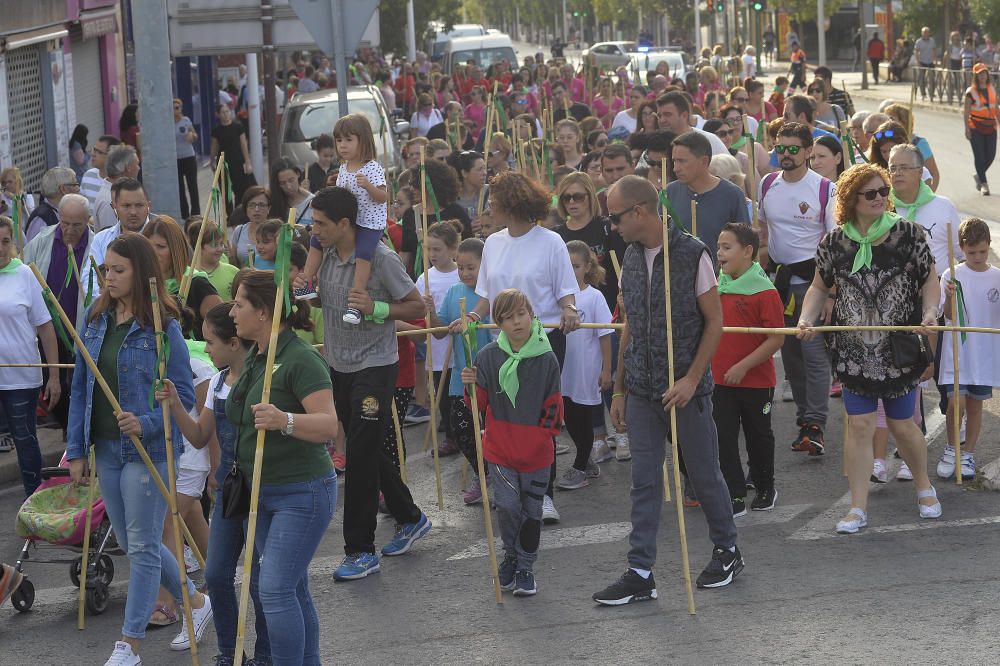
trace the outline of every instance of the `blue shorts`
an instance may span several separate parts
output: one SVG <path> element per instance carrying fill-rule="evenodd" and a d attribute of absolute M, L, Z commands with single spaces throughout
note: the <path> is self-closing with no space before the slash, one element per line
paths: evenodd
<path fill-rule="evenodd" d="M 959 384 L 959 396 L 967 396 L 980 401 L 989 400 L 992 396 L 992 386 L 971 385 Z M 940 386 L 942 392 L 945 397 L 949 397 L 953 393 L 954 387 L 953 382 L 945 385 Z"/>
<path fill-rule="evenodd" d="M 375 250 L 379 243 L 383 235 L 384 229 L 372 229 L 360 226 L 356 226 L 355 255 L 356 259 L 361 259 L 370 262 L 374 256 Z"/>
<path fill-rule="evenodd" d="M 912 419 L 915 411 L 918 390 L 914 389 L 902 396 L 891 398 L 880 398 L 860 396 L 844 388 L 842 396 L 844 406 L 849 416 L 855 416 L 876 413 L 879 400 L 881 400 L 885 411 L 886 417 L 892 420 L 903 420 Z"/>
<path fill-rule="evenodd" d="M 426 353 L 427 345 L 425 339 L 413 340 L 415 349 L 415 360 L 420 361 L 426 361 Z"/>

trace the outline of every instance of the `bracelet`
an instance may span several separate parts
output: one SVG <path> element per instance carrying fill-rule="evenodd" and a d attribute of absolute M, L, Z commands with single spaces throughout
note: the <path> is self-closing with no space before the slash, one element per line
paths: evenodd
<path fill-rule="evenodd" d="M 373 310 L 372 314 L 365 317 L 366 320 L 372 321 L 377 324 L 383 324 L 388 316 L 389 314 L 389 304 L 381 301 L 373 301 Z"/>
<path fill-rule="evenodd" d="M 625 393 L 619 392 L 613 392 L 612 395 L 612 399 L 620 397 L 623 398 L 625 397 Z"/>
<path fill-rule="evenodd" d="M 476 322 L 482 321 L 481 320 L 481 316 L 474 310 L 467 313 L 467 317 L 472 320 Z"/>

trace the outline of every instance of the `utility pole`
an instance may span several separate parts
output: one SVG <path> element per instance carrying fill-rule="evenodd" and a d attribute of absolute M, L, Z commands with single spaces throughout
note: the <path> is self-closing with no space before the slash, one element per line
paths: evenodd
<path fill-rule="evenodd" d="M 132 7 L 136 72 L 140 113 L 142 118 L 143 165 L 144 181 L 149 190 L 151 210 L 180 219 L 176 148 L 172 112 L 172 93 L 167 11 L 165 2 L 133 2 Z M 216 91 L 202 91 L 202 99 L 214 99 Z"/>
<path fill-rule="evenodd" d="M 818 54 L 819 64 L 826 67 L 827 61 L 826 36 L 825 24 L 826 22 L 825 0 L 817 0 L 818 4 L 817 9 Z M 891 0 L 889 0 L 889 4 L 891 5 Z"/>
<path fill-rule="evenodd" d="M 339 117 L 345 117 L 349 112 L 347 94 L 347 86 L 349 75 L 343 45 L 346 37 L 344 27 L 343 0 L 332 0 L 332 11 L 333 35 L 335 46 L 334 56 L 338 97 Z"/>
<path fill-rule="evenodd" d="M 408 0 L 407 5 L 407 32 L 408 54 L 408 59 L 411 63 L 415 61 L 416 57 L 416 42 L 415 31 L 414 8 L 414 4 L 413 0 Z"/>
<path fill-rule="evenodd" d="M 269 160 L 277 157 L 278 148 L 277 107 L 275 69 L 275 52 L 273 36 L 273 18 L 272 11 L 273 7 L 268 0 L 261 0 L 261 7 L 262 35 L 263 39 L 262 52 L 264 75 L 264 91 L 265 95 L 264 116 L 264 126 L 267 136 L 267 154 Z M 258 177 L 266 181 L 267 177 L 266 173 L 258 173 Z"/>
<path fill-rule="evenodd" d="M 864 0 L 859 0 L 858 7 L 859 13 L 860 31 L 859 44 L 861 51 L 860 64 L 862 68 L 862 79 L 861 90 L 868 90 L 868 82 L 866 58 L 864 57 L 866 54 L 865 50 L 867 41 L 866 28 L 865 3 Z"/>
<path fill-rule="evenodd" d="M 562 0 L 562 43 L 566 44 L 568 40 L 567 24 L 566 21 L 567 13 L 566 0 Z M 558 24 L 556 25 L 557 29 L 558 29 Z"/>
<path fill-rule="evenodd" d="M 258 178 L 264 178 L 266 174 L 262 140 L 261 122 L 260 90 L 257 57 L 255 53 L 246 54 L 247 78 L 246 90 L 249 127 L 249 148 L 252 166 Z"/>
<path fill-rule="evenodd" d="M 694 7 L 695 38 L 695 53 L 697 58 L 700 54 L 702 46 L 701 37 L 701 25 L 700 8 L 701 0 L 695 0 Z"/>

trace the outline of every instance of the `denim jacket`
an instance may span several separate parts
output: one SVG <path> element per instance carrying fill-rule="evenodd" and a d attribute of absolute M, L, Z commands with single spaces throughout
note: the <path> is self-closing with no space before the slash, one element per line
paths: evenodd
<path fill-rule="evenodd" d="M 157 372 L 156 365 L 157 353 L 155 335 L 152 327 L 144 328 L 134 321 L 118 354 L 119 401 L 123 410 L 138 416 L 142 429 L 142 443 L 153 462 L 166 462 L 166 453 L 161 404 L 157 402 L 151 411 L 148 402 L 149 391 Z M 94 392 L 101 390 L 80 351 L 77 351 L 69 412 L 67 434 L 67 459 L 85 458 L 91 439 L 92 408 Z M 170 318 L 165 329 L 170 345 L 170 356 L 167 363 L 167 376 L 174 384 L 185 410 L 189 410 L 194 406 L 195 396 L 188 350 L 178 323 Z M 105 312 L 91 320 L 88 308 L 86 329 L 81 333 L 84 344 L 95 363 L 99 357 L 111 315 Z M 122 463 L 142 461 L 128 435 L 120 436 L 120 455 Z M 173 422 L 171 429 L 175 460 L 179 458 L 183 450 L 183 440 L 179 427 Z"/>

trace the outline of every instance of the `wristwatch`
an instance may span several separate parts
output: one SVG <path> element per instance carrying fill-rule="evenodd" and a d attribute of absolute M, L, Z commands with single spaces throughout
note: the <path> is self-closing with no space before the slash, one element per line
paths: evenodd
<path fill-rule="evenodd" d="M 286 426 L 281 430 L 282 434 L 286 436 L 290 436 L 293 434 L 294 426 L 294 415 L 290 412 L 286 412 L 287 421 Z"/>

